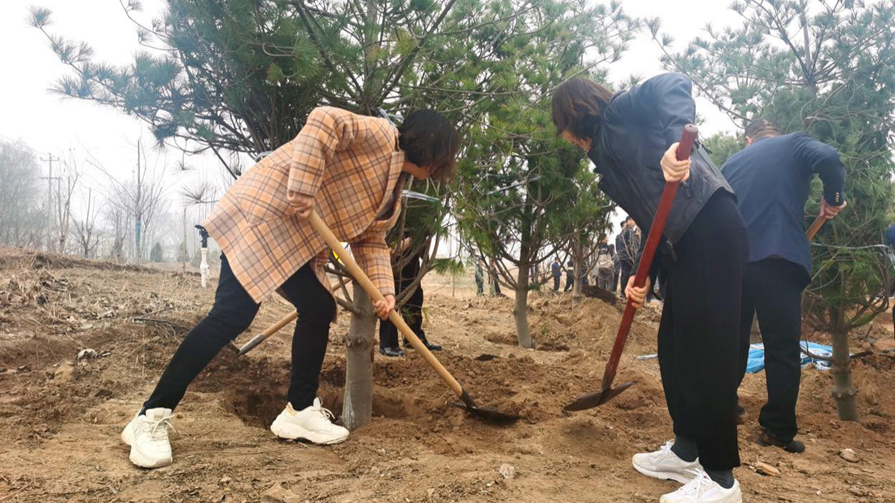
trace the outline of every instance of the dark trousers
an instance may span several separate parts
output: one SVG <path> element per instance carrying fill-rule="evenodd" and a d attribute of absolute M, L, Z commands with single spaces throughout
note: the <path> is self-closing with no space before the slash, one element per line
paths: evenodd
<path fill-rule="evenodd" d="M 598 271 L 598 286 L 603 289 L 611 292 L 616 289 L 611 284 L 613 277 L 613 268 L 599 268 Z"/>
<path fill-rule="evenodd" d="M 555 275 L 553 277 L 554 283 L 553 290 L 554 292 L 558 292 L 561 282 L 561 276 Z"/>
<path fill-rule="evenodd" d="M 574 282 L 573 275 L 572 273 L 567 273 L 566 280 L 565 288 L 564 289 L 564 293 L 569 291 L 573 286 Z"/>
<path fill-rule="evenodd" d="M 630 277 L 633 273 L 633 262 L 625 261 L 620 261 L 620 292 L 623 297 L 625 296 L 625 291 Z"/>
<path fill-rule="evenodd" d="M 424 298 L 423 288 L 420 284 L 416 290 L 410 297 L 401 310 L 401 313 L 405 321 L 421 341 L 427 341 L 422 325 L 423 318 L 422 313 L 422 309 Z M 398 332 L 396 327 L 388 320 L 380 320 L 379 340 L 381 350 L 388 347 L 393 348 L 398 348 Z M 403 289 L 396 289 L 400 293 Z"/>
<path fill-rule="evenodd" d="M 675 247 L 677 261 L 665 253 L 660 254 L 660 265 L 667 282 L 667 291 L 658 336 L 659 363 L 668 408 L 674 424 L 674 434 L 697 442 L 701 464 L 708 470 L 728 470 L 740 465 L 738 450 L 736 415 L 742 282 L 748 252 L 746 230 L 733 196 L 719 190 L 705 205 Z"/>
<path fill-rule="evenodd" d="M 221 349 L 249 327 L 261 306 L 254 302 L 233 274 L 226 257 L 222 255 L 220 277 L 213 307 L 206 317 L 188 333 L 175 353 L 150 397 L 144 404 L 145 410 L 160 407 L 174 409 L 183 397 L 188 386 Z M 287 399 L 297 411 L 312 405 L 319 385 L 319 375 L 327 347 L 329 328 L 335 314 L 335 303 L 331 295 L 318 280 L 311 266 L 306 264 L 281 285 L 281 290 L 299 312 L 292 343 L 292 370 Z"/>
<path fill-rule="evenodd" d="M 775 257 L 748 264 L 743 283 L 740 341 L 740 357 L 739 378 L 741 383 L 746 371 L 753 317 L 757 314 L 765 351 L 765 368 L 767 383 L 768 400 L 760 412 L 759 423 L 762 427 L 784 442 L 790 442 L 797 433 L 797 426 L 795 409 L 798 398 L 801 373 L 800 354 L 801 314 L 801 294 L 810 280 L 804 268 L 792 262 Z"/>
<path fill-rule="evenodd" d="M 615 293 L 618 288 L 619 279 L 621 271 L 621 264 L 618 260 L 614 264 L 613 272 L 612 285 L 609 291 Z"/>

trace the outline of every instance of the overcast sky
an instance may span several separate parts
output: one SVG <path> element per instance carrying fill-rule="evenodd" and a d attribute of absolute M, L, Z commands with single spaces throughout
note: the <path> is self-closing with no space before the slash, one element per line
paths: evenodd
<path fill-rule="evenodd" d="M 135 145 L 139 137 L 151 142 L 153 137 L 141 122 L 118 111 L 86 102 L 61 98 L 46 91 L 66 69 L 51 51 L 44 36 L 26 23 L 29 5 L 45 6 L 53 10 L 53 23 L 49 29 L 70 39 L 87 41 L 95 50 L 96 60 L 116 64 L 129 64 L 138 48 L 134 27 L 125 16 L 117 0 L 0 0 L 0 68 L 4 69 L 0 83 L 0 138 L 24 141 L 43 156 L 50 152 L 59 155 L 71 148 L 81 152 L 88 150 L 122 178 L 128 177 L 136 162 Z M 737 22 L 736 16 L 727 9 L 727 2 L 715 0 L 693 0 L 684 4 L 662 0 L 624 0 L 625 11 L 634 16 L 657 16 L 662 19 L 663 29 L 676 38 L 678 46 L 700 34 L 709 20 L 717 27 Z M 647 78 L 662 72 L 658 49 L 647 33 L 643 33 L 621 60 L 610 69 L 612 82 L 622 82 L 631 75 Z M 701 133 L 711 134 L 720 130 L 733 131 L 733 124 L 707 101 L 697 99 L 698 113 L 706 120 Z M 212 158 L 186 160 L 197 172 L 216 173 L 220 170 Z M 163 0 L 143 0 L 145 18 L 157 17 L 165 4 Z M 173 165 L 180 159 L 179 152 L 168 151 L 168 164 Z M 179 183 L 183 183 L 185 178 L 198 175 L 179 175 Z"/>

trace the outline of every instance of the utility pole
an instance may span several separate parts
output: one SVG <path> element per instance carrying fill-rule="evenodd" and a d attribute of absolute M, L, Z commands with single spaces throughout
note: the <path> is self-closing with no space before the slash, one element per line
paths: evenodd
<path fill-rule="evenodd" d="M 52 251 L 51 244 L 53 241 L 53 225 L 54 221 L 53 206 L 53 196 L 52 183 L 54 179 L 58 180 L 60 177 L 53 177 L 53 162 L 61 160 L 58 157 L 54 158 L 53 154 L 49 154 L 47 159 L 41 158 L 41 161 L 48 162 L 49 164 L 49 172 L 47 177 L 40 177 L 48 180 L 48 187 L 47 228 L 46 251 Z"/>
<path fill-rule="evenodd" d="M 137 194 L 135 207 L 136 225 L 135 239 L 136 251 L 135 249 L 137 266 L 141 264 L 142 260 L 141 237 L 142 239 L 142 203 L 141 199 L 142 191 L 141 164 L 141 143 L 138 139 L 137 154 Z"/>

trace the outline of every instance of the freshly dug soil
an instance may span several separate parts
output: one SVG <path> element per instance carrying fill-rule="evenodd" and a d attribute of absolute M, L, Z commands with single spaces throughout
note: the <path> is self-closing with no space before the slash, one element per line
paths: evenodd
<path fill-rule="evenodd" d="M 132 466 L 118 435 L 151 390 L 183 335 L 210 308 L 215 284 L 201 290 L 196 276 L 0 248 L 0 439 L 0 502 L 343 502 L 653 502 L 677 486 L 640 476 L 630 468 L 630 455 L 658 446 L 672 436 L 656 359 L 638 360 L 634 356 L 654 353 L 659 307 L 653 304 L 637 315 L 618 377 L 638 384 L 605 406 L 581 413 L 564 413 L 561 407 L 583 393 L 597 389 L 624 307 L 595 299 L 545 295 L 531 301 L 529 319 L 538 349 L 526 350 L 516 346 L 511 299 L 476 298 L 469 285 L 436 277 L 427 278 L 426 334 L 446 348 L 436 355 L 480 404 L 523 416 L 515 425 L 491 425 L 454 406 L 457 400 L 417 354 L 391 360 L 375 354 L 374 420 L 340 445 L 324 447 L 278 441 L 266 428 L 283 407 L 290 368 L 291 324 L 244 358 L 226 348 L 190 388 L 173 421 L 174 465 L 149 472 Z M 740 428 L 742 468 L 735 470 L 747 502 L 895 502 L 892 467 L 895 462 L 895 394 L 895 359 L 878 354 L 858 359 L 853 366 L 863 421 L 849 424 L 836 420 L 829 374 L 812 369 L 804 370 L 799 412 L 802 439 L 809 450 L 800 456 L 756 445 L 756 418 L 766 396 L 764 374 L 748 376 L 740 393 L 749 421 Z M 319 393 L 327 408 L 340 415 L 344 380 L 344 344 L 349 316 L 344 315 L 333 328 Z M 243 343 L 289 312 L 287 303 L 273 299 L 263 306 L 251 330 L 236 342 Z M 778 477 L 758 474 L 759 461 L 779 469 Z M 842 449 L 853 449 L 857 463 L 841 458 Z M 876 331 L 884 335 L 892 319 L 882 318 Z M 78 360 L 79 351 L 89 348 L 95 352 Z"/>

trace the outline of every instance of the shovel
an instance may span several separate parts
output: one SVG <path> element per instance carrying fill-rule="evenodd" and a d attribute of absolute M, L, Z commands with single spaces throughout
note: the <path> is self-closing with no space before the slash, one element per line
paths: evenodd
<path fill-rule="evenodd" d="M 520 416 L 501 412 L 493 409 L 479 407 L 472 398 L 419 339 L 396 311 L 392 310 L 389 314 L 389 319 L 398 329 L 414 348 L 439 375 L 442 379 L 462 401 L 467 411 L 482 418 L 502 422 L 519 420 Z M 384 297 L 360 267 L 349 254 L 345 253 L 339 240 L 313 210 L 308 219 L 312 227 L 324 240 L 331 249 L 339 253 L 340 259 L 354 279 L 366 292 L 374 302 L 383 301 Z"/>
<path fill-rule="evenodd" d="M 601 390 L 583 395 L 565 407 L 565 411 L 582 411 L 599 406 L 609 401 L 633 385 L 633 382 L 623 382 L 613 389 L 612 385 L 620 360 L 636 311 L 632 304 L 632 300 L 628 299 L 611 354 L 603 375 Z M 667 182 L 664 187 L 636 275 L 634 282 L 634 287 L 643 287 L 645 283 L 675 197 L 680 182 Z M 685 126 L 676 154 L 678 160 L 688 159 L 697 135 L 697 127 L 693 124 Z"/>
<path fill-rule="evenodd" d="M 827 219 L 826 219 L 823 214 L 818 215 L 810 227 L 806 232 L 806 237 L 808 241 L 811 241 L 823 226 Z"/>

